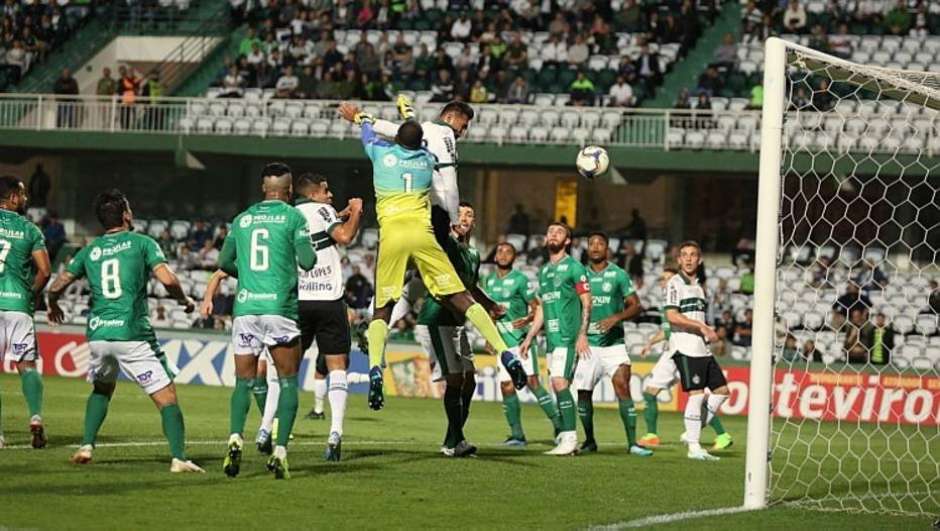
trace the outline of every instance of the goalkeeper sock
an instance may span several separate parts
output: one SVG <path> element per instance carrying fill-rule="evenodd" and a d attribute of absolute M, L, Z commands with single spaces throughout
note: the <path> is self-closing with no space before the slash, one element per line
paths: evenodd
<path fill-rule="evenodd" d="M 506 419 L 511 429 L 511 437 L 518 440 L 524 440 L 525 436 L 521 424 L 521 407 L 518 395 L 514 394 L 507 396 L 503 395 L 503 408 Z"/>
<path fill-rule="evenodd" d="M 508 350 L 508 347 L 502 338 L 496 326 L 484 308 L 478 303 L 474 303 L 465 313 L 466 319 L 472 323 L 491 347 L 499 354 Z"/>
<path fill-rule="evenodd" d="M 630 398 L 618 399 L 619 412 L 625 428 L 628 444 L 631 447 L 636 444 L 636 432 L 637 418 L 634 401 Z"/>
<path fill-rule="evenodd" d="M 703 424 L 702 419 L 702 409 L 705 398 L 703 394 L 697 394 L 693 395 L 689 395 L 684 413 L 684 422 L 689 450 L 700 450 L 700 435 Z"/>
<path fill-rule="evenodd" d="M 20 374 L 22 391 L 27 403 L 30 416 L 41 415 L 43 392 L 43 384 L 40 374 L 33 368 L 24 370 Z"/>
<path fill-rule="evenodd" d="M 111 397 L 107 395 L 92 392 L 87 400 L 84 425 L 84 432 L 82 445 L 94 445 L 98 432 L 104 421 L 108 411 L 109 404 Z"/>
<path fill-rule="evenodd" d="M 169 444 L 171 454 L 174 458 L 185 461 L 186 459 L 184 450 L 185 444 L 185 430 L 182 412 L 177 404 L 171 404 L 161 409 L 160 411 L 162 422 L 163 432 Z"/>
<path fill-rule="evenodd" d="M 577 416 L 575 402 L 569 387 L 560 391 L 556 391 L 558 403 L 558 408 L 560 415 L 560 432 L 576 431 L 577 420 L 576 419 Z"/>
<path fill-rule="evenodd" d="M 645 392 L 643 394 L 644 401 L 646 405 L 644 412 L 644 416 L 647 427 L 647 433 L 657 434 L 658 406 L 658 401 L 656 396 Z"/>
<path fill-rule="evenodd" d="M 293 375 L 279 378 L 280 392 L 277 411 L 278 427 L 276 438 L 278 446 L 286 447 L 295 422 L 298 405 L 298 375 Z"/>
<path fill-rule="evenodd" d="M 585 434 L 585 441 L 594 441 L 594 433 L 593 416 L 594 412 L 592 399 L 588 398 L 583 398 L 579 397 L 577 403 L 577 412 L 582 424 Z"/>
<path fill-rule="evenodd" d="M 242 435 L 251 403 L 251 394 L 254 379 L 242 378 L 236 377 L 235 387 L 232 393 L 230 401 L 230 433 Z"/>
<path fill-rule="evenodd" d="M 718 419 L 718 412 L 721 406 L 729 396 L 726 395 L 710 394 L 706 401 L 706 405 L 708 418 L 705 422 L 713 427 L 718 435 L 725 433 L 723 427 Z"/>
<path fill-rule="evenodd" d="M 324 379 L 316 378 L 314 384 L 314 391 L 315 397 L 314 412 L 319 414 L 324 412 L 324 399 L 327 394 L 327 382 L 325 378 Z M 331 380 L 332 378 L 332 370 L 331 372 Z"/>
<path fill-rule="evenodd" d="M 380 319 L 374 319 L 369 325 L 366 334 L 368 343 L 369 357 L 369 364 L 370 368 L 383 365 L 386 338 L 388 333 L 389 328 L 387 323 Z"/>
<path fill-rule="evenodd" d="M 443 400 L 445 412 L 448 422 L 447 433 L 445 439 L 445 447 L 450 448 L 454 448 L 458 443 L 464 439 L 461 426 L 462 421 L 461 390 L 459 387 L 448 386 L 445 389 Z"/>
<path fill-rule="evenodd" d="M 347 374 L 345 370 L 332 370 L 329 374 L 329 400 L 331 408 L 331 432 L 335 432 L 342 436 L 348 389 Z"/>
<path fill-rule="evenodd" d="M 268 388 L 266 376 L 256 376 L 252 388 L 252 392 L 254 396 L 254 399 L 260 414 L 264 412 Z"/>
<path fill-rule="evenodd" d="M 562 424 L 559 410 L 555 402 L 550 394 L 542 385 L 532 391 L 536 397 L 539 404 L 552 424 L 555 431 L 562 431 Z"/>

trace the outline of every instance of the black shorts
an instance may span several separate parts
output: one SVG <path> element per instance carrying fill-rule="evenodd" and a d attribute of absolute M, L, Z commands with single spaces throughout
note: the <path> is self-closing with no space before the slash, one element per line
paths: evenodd
<path fill-rule="evenodd" d="M 351 345 L 351 338 L 346 305 L 342 299 L 334 301 L 299 301 L 299 319 L 298 323 L 301 334 L 301 345 L 304 353 L 311 345 L 315 339 L 317 343 L 319 352 L 329 354 L 349 354 Z M 326 365 L 323 356 L 318 356 L 318 370 L 320 364 Z"/>
<path fill-rule="evenodd" d="M 713 356 L 701 357 L 690 357 L 677 352 L 673 358 L 680 374 L 682 389 L 687 392 L 708 389 L 713 390 L 728 385 L 721 369 Z"/>

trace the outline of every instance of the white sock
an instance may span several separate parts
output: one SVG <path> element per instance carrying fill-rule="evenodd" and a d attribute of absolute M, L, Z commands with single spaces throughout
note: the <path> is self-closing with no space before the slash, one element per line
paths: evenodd
<path fill-rule="evenodd" d="M 331 432 L 335 432 L 342 436 L 343 428 L 348 388 L 347 375 L 345 370 L 332 370 L 329 374 L 329 400 L 331 408 Z"/>
<path fill-rule="evenodd" d="M 316 378 L 314 384 L 315 401 L 314 410 L 317 413 L 323 413 L 324 409 L 324 398 L 327 393 L 327 382 L 325 378 L 324 379 Z"/>
<path fill-rule="evenodd" d="M 267 368 L 267 373 L 266 377 L 268 388 L 263 416 L 261 425 L 261 429 L 264 429 L 273 434 L 273 423 L 276 416 L 278 402 L 279 400 L 280 389 L 277 372 L 273 364 L 269 364 Z"/>
<path fill-rule="evenodd" d="M 396 303 L 393 308 L 391 316 L 389 320 L 390 326 L 391 327 L 408 314 L 411 309 L 411 304 L 409 300 L 403 296 Z"/>
<path fill-rule="evenodd" d="M 710 423 L 714 416 L 717 415 L 721 406 L 727 399 L 729 395 L 710 394 L 706 401 L 707 417 L 703 424 L 707 424 Z"/>
<path fill-rule="evenodd" d="M 279 445 L 275 447 L 273 454 L 276 457 L 282 459 L 286 458 L 287 452 L 286 447 Z"/>
<path fill-rule="evenodd" d="M 684 414 L 684 422 L 689 450 L 700 450 L 700 436 L 703 424 L 702 417 L 702 408 L 705 398 L 704 394 L 689 395 Z"/>

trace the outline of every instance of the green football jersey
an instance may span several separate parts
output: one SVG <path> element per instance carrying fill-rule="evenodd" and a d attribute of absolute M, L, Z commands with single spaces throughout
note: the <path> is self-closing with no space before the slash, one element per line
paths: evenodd
<path fill-rule="evenodd" d="M 605 347 L 624 343 L 624 332 L 622 322 L 603 333 L 597 327 L 599 322 L 624 310 L 626 298 L 635 293 L 632 281 L 623 269 L 612 263 L 608 263 L 607 267 L 602 272 L 595 272 L 590 266 L 586 269 L 592 296 L 592 307 L 588 335 L 589 345 Z"/>
<path fill-rule="evenodd" d="M 266 200 L 252 206 L 234 218 L 229 236 L 235 246 L 235 262 L 238 274 L 238 281 L 233 315 L 237 317 L 247 315 L 279 315 L 296 321 L 298 317 L 297 299 L 298 269 L 295 247 L 295 241 L 310 238 L 308 224 L 302 212 L 280 200 Z"/>
<path fill-rule="evenodd" d="M 155 341 L 155 336 L 149 320 L 149 310 L 147 300 L 147 287 L 151 272 L 157 266 L 166 262 L 165 256 L 156 241 L 142 234 L 123 231 L 100 236 L 76 254 L 67 266 L 67 271 L 77 278 L 87 277 L 91 291 L 90 310 L 88 315 L 86 335 L 89 340 L 126 341 Z"/>
<path fill-rule="evenodd" d="M 582 264 L 570 256 L 566 256 L 555 264 L 550 262 L 544 265 L 539 272 L 539 295 L 543 308 L 544 324 L 549 351 L 562 347 L 574 347 L 581 326 L 582 308 L 579 294 L 588 292 L 586 272 Z"/>
<path fill-rule="evenodd" d="M 481 260 L 479 253 L 473 246 L 460 243 L 451 237 L 444 249 L 464 285 L 469 287 L 476 285 L 479 279 L 479 271 Z M 426 326 L 462 326 L 466 320 L 463 315 L 458 316 L 444 307 L 433 297 L 428 296 L 418 316 L 417 323 Z"/>
<path fill-rule="evenodd" d="M 38 227 L 24 217 L 12 211 L 0 209 L 0 310 L 24 312 L 32 316 L 34 309 L 34 296 L 32 289 L 35 273 L 32 258 L 32 252 L 45 248 L 44 238 Z"/>
<path fill-rule="evenodd" d="M 509 347 L 519 346 L 528 333 L 528 326 L 518 329 L 512 329 L 512 322 L 525 317 L 529 314 L 529 304 L 535 295 L 529 288 L 529 282 L 526 275 L 516 270 L 512 270 L 501 278 L 496 272 L 483 279 L 483 289 L 492 300 L 500 304 L 505 310 L 505 315 L 496 323 L 502 337 Z"/>

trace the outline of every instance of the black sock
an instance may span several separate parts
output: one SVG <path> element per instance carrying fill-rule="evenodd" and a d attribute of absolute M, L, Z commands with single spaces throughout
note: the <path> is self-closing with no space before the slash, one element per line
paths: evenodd
<path fill-rule="evenodd" d="M 461 388 L 447 385 L 443 399 L 444 403 L 444 407 L 448 422 L 448 426 L 447 435 L 445 441 L 445 446 L 449 448 L 454 448 L 458 443 L 464 439 L 462 431 L 462 423 L 463 413 L 461 403 Z"/>
<path fill-rule="evenodd" d="M 472 378 L 465 378 L 462 389 L 462 418 L 461 429 L 465 426 L 468 419 L 472 400 L 476 389 L 476 383 L 475 379 L 471 377 Z"/>

